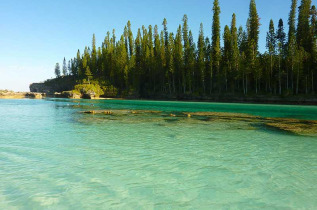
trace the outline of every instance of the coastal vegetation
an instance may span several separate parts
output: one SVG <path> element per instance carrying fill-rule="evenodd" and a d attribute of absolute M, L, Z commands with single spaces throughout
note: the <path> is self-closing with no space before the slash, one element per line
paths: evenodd
<path fill-rule="evenodd" d="M 176 97 L 180 98 L 203 97 L 218 95 L 246 96 L 250 95 L 273 96 L 314 95 L 317 88 L 317 24 L 316 20 L 317 11 L 311 0 L 291 0 L 291 8 L 288 21 L 280 19 L 276 24 L 271 19 L 267 34 L 266 43 L 267 52 L 259 53 L 259 40 L 260 18 L 258 14 L 255 0 L 250 0 L 249 15 L 245 27 L 236 25 L 236 14 L 233 14 L 231 23 L 225 26 L 222 33 L 220 25 L 220 16 L 221 10 L 218 0 L 214 0 L 212 9 L 213 13 L 211 38 L 205 36 L 203 23 L 200 27 L 198 39 L 196 43 L 193 34 L 188 25 L 188 18 L 185 14 L 181 23 L 175 33 L 168 31 L 168 23 L 165 18 L 162 23 L 163 30 L 159 31 L 159 26 L 142 26 L 134 35 L 131 29 L 130 20 L 124 28 L 124 33 L 117 38 L 115 31 L 108 32 L 101 46 L 97 48 L 94 34 L 91 47 L 85 47 L 83 54 L 79 49 L 76 56 L 68 61 L 64 58 L 62 67 L 58 62 L 55 67 L 56 79 L 46 81 L 45 84 L 49 86 L 56 86 L 55 91 L 66 91 L 73 90 L 83 94 L 93 92 L 97 95 L 110 96 L 151 98 L 152 97 Z M 288 34 L 283 28 L 288 23 Z"/>

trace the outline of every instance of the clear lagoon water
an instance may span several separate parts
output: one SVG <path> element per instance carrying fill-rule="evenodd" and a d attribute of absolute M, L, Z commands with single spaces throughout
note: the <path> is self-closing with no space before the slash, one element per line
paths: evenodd
<path fill-rule="evenodd" d="M 257 209 L 317 209 L 317 136 L 303 136 L 255 125 L 242 120 L 225 121 L 221 120 L 210 121 L 177 117 L 170 117 L 168 113 L 191 112 L 219 112 L 242 113 L 264 117 L 291 118 L 309 120 L 317 120 L 317 106 L 262 105 L 142 101 L 112 100 L 72 100 L 56 99 L 34 100 L 0 100 L 0 209 Z M 164 111 L 160 113 L 152 112 L 141 115 L 132 115 L 112 116 L 83 114 L 82 111 L 93 110 L 141 110 Z"/>

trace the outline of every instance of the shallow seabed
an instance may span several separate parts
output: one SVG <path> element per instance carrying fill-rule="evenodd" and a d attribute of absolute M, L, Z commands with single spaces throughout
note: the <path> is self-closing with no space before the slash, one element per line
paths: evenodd
<path fill-rule="evenodd" d="M 101 100 L 97 101 L 49 99 L 43 100 L 0 100 L 0 209 L 193 209 L 315 209 L 317 205 L 317 136 L 312 132 L 300 134 L 267 125 L 265 121 L 279 118 L 304 120 L 317 121 L 317 106 L 252 105 L 236 104 L 169 102 Z M 96 110 L 97 114 L 84 114 L 89 110 Z M 112 110 L 109 114 L 100 110 Z"/>

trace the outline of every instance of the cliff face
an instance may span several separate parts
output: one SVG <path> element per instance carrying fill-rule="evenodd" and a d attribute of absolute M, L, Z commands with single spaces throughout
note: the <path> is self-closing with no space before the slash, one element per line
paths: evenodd
<path fill-rule="evenodd" d="M 29 86 L 30 90 L 30 92 L 47 93 L 45 94 L 54 93 L 52 88 L 48 86 L 43 83 L 34 83 Z"/>
<path fill-rule="evenodd" d="M 38 92 L 45 93 L 48 95 L 54 95 L 55 92 L 60 92 L 73 90 L 76 83 L 76 80 L 71 76 L 65 76 L 57 78 L 48 80 L 43 83 L 34 83 L 29 86 L 31 92 Z"/>

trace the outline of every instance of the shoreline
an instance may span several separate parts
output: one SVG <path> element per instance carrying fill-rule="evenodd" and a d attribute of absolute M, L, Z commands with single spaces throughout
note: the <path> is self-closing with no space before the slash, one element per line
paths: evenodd
<path fill-rule="evenodd" d="M 137 100 L 144 101 L 148 100 L 157 101 L 185 102 L 190 102 L 223 103 L 230 103 L 253 104 L 261 104 L 284 105 L 317 105 L 317 97 L 313 96 L 309 97 L 305 96 L 292 96 L 288 97 L 272 96 L 267 97 L 263 96 L 227 96 L 223 96 L 203 97 L 150 97 L 145 98 L 135 97 L 100 97 L 88 99 L 89 100 Z M 0 99 L 21 99 L 28 98 L 35 99 L 52 98 L 85 99 L 85 98 L 59 97 L 49 94 L 37 92 L 22 92 L 4 91 L 0 91 Z"/>
<path fill-rule="evenodd" d="M 317 105 L 317 98 L 307 99 L 309 98 L 297 97 L 282 98 L 280 97 L 270 97 L 266 98 L 262 97 L 240 97 L 230 98 L 226 97 L 220 98 L 203 98 L 199 99 L 193 98 L 192 99 L 188 98 L 155 98 L 157 97 L 151 98 L 146 98 L 128 97 L 124 98 L 120 97 L 122 98 L 109 98 L 89 99 L 92 100 L 133 100 L 148 101 L 146 100 L 153 101 L 160 101 L 181 102 L 196 102 L 217 103 L 231 103 L 252 104 L 259 104 L 286 105 Z"/>
<path fill-rule="evenodd" d="M 182 99 L 160 98 L 136 98 L 130 97 L 122 98 L 100 97 L 101 98 L 87 99 L 86 100 L 128 100 L 134 101 L 132 100 L 141 101 L 158 101 L 179 102 L 194 102 L 215 103 L 230 103 L 251 104 L 257 104 L 278 105 L 299 105 L 312 106 L 316 106 L 317 104 L 317 99 L 313 99 L 309 100 L 310 99 L 302 100 L 297 100 L 293 98 L 284 99 L 272 100 L 265 99 L 261 100 L 254 100 L 256 99 L 250 97 L 248 98 L 244 98 L 241 100 L 235 100 L 222 99 L 218 100 L 208 99 Z M 48 96 L 47 98 L 59 98 L 57 97 L 52 97 Z M 68 98 L 71 99 L 73 98 Z M 80 98 L 83 99 L 85 98 Z"/>
<path fill-rule="evenodd" d="M 0 91 L 0 99 L 22 99 L 26 98 L 35 99 L 41 99 L 46 97 L 46 95 L 45 93 L 29 92 L 17 92 L 9 91 L 5 90 L 7 91 Z"/>

